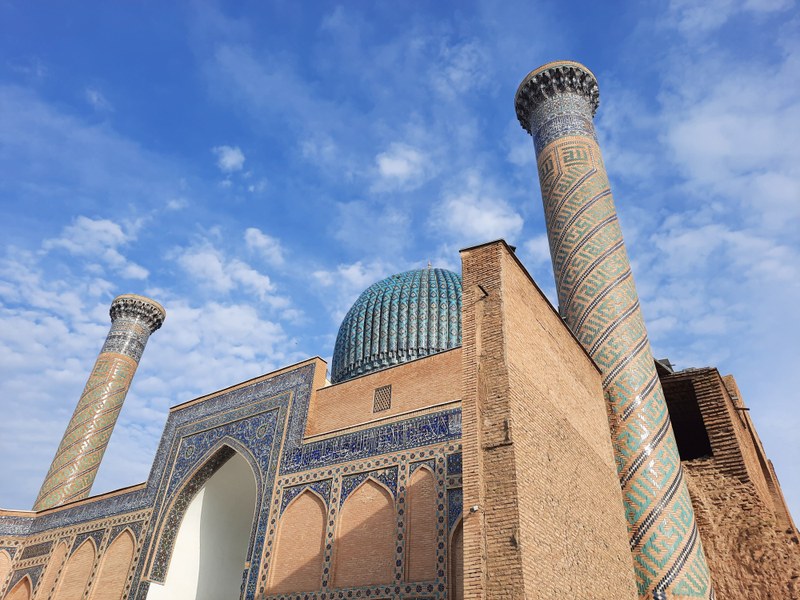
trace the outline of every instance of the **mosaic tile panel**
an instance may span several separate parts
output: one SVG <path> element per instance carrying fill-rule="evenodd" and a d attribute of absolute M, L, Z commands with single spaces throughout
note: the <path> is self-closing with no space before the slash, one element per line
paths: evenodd
<path fill-rule="evenodd" d="M 18 547 L 14 546 L 0 546 L 0 551 L 5 551 L 9 556 L 12 560 L 13 560 L 18 550 Z"/>
<path fill-rule="evenodd" d="M 314 468 L 351 460 L 428 445 L 443 441 L 461 438 L 461 416 L 460 409 L 450 410 L 383 425 L 353 433 L 293 447 L 287 447 L 282 467 L 283 474 Z"/>
<path fill-rule="evenodd" d="M 51 541 L 47 541 L 25 547 L 20 557 L 20 560 L 24 560 L 48 554 L 52 548 L 53 542 Z"/>
<path fill-rule="evenodd" d="M 463 492 L 461 487 L 447 490 L 448 527 L 448 530 L 452 530 L 455 525 L 462 514 L 463 508 Z"/>
<path fill-rule="evenodd" d="M 642 598 L 664 599 L 675 597 L 714 598 L 710 578 L 696 529 L 696 525 L 661 387 L 657 376 L 606 173 L 593 129 L 587 132 L 600 97 L 593 75 L 578 63 L 551 63 L 531 73 L 521 84 L 516 98 L 517 114 L 523 126 L 535 139 L 540 180 L 561 316 L 602 371 L 604 394 L 615 417 L 611 421 L 616 462 L 622 488 L 639 593 Z"/>
<path fill-rule="evenodd" d="M 434 460 L 428 460 L 424 461 L 414 462 L 409 465 L 409 476 L 413 474 L 419 467 L 425 466 L 429 468 L 434 474 L 436 470 Z"/>
<path fill-rule="evenodd" d="M 460 475 L 462 472 L 462 456 L 460 452 L 456 454 L 447 455 L 446 461 L 447 463 L 447 475 Z"/>
<path fill-rule="evenodd" d="M 88 497 L 103 455 L 120 412 L 142 353 L 150 334 L 161 326 L 165 316 L 164 310 L 156 303 L 138 296 L 120 296 L 112 302 L 110 313 L 112 325 L 104 346 L 96 362 L 58 448 L 34 505 L 34 510 L 38 511 Z"/>
<path fill-rule="evenodd" d="M 375 370 L 402 363 L 461 345 L 461 279 L 458 274 L 442 269 L 427 268 L 397 274 L 375 283 L 362 293 L 348 312 L 340 327 L 336 340 L 331 368 L 332 382 L 337 383 Z"/>
<path fill-rule="evenodd" d="M 32 585 L 32 589 L 35 589 L 42 574 L 44 569 L 44 565 L 39 565 L 15 571 L 14 572 L 6 588 L 10 590 L 22 579 L 27 575 L 30 579 Z"/>
<path fill-rule="evenodd" d="M 71 555 L 74 551 L 78 549 L 85 540 L 91 538 L 94 542 L 96 550 L 101 547 L 101 543 L 104 535 L 105 529 L 98 529 L 92 531 L 81 533 L 76 536 L 74 540 L 69 554 Z"/>
<path fill-rule="evenodd" d="M 133 534 L 135 539 L 139 538 L 142 528 L 144 524 L 142 521 L 136 521 L 129 523 L 125 523 L 112 527 L 109 537 L 109 543 L 113 542 L 120 533 L 126 529 L 131 530 Z"/>
<path fill-rule="evenodd" d="M 391 492 L 394 497 L 397 493 L 397 480 L 398 474 L 396 466 L 391 468 L 359 473 L 342 477 L 342 488 L 339 502 L 341 506 L 349 495 L 364 481 L 368 478 L 372 478 L 386 486 Z"/>
<path fill-rule="evenodd" d="M 19 536 L 28 534 L 35 518 L 31 517 L 23 517 L 2 515 L 0 518 L 0 535 L 7 536 Z"/>
<path fill-rule="evenodd" d="M 280 512 L 281 516 L 290 502 L 306 489 L 310 489 L 319 494 L 327 507 L 329 503 L 332 483 L 332 479 L 326 479 L 319 481 L 315 481 L 310 483 L 284 488 L 282 495 Z"/>

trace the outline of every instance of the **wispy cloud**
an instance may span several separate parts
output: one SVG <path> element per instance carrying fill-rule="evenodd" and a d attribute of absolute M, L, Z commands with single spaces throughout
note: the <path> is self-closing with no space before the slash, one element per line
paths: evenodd
<path fill-rule="evenodd" d="M 101 91 L 94 87 L 87 87 L 84 91 L 84 95 L 88 103 L 98 112 L 108 112 L 113 110 L 113 107 Z"/>
<path fill-rule="evenodd" d="M 475 172 L 463 174 L 464 188 L 445 192 L 444 197 L 432 208 L 428 225 L 434 231 L 443 231 L 452 239 L 462 246 L 503 238 L 513 243 L 522 230 L 524 221 L 522 217 L 512 205 Z"/>
<path fill-rule="evenodd" d="M 285 261 L 284 252 L 281 242 L 277 239 L 264 233 L 257 228 L 251 227 L 245 230 L 244 238 L 248 248 L 256 253 L 270 264 L 277 266 L 283 265 Z"/>
<path fill-rule="evenodd" d="M 84 258 L 91 264 L 105 265 L 113 269 L 122 276 L 129 279 L 146 279 L 149 273 L 147 269 L 125 258 L 120 251 L 121 247 L 135 240 L 135 226 L 129 226 L 127 232 L 118 224 L 108 219 L 92 219 L 79 215 L 71 225 L 66 226 L 59 237 L 47 240 L 42 245 L 43 251 L 63 250 L 76 257 Z"/>

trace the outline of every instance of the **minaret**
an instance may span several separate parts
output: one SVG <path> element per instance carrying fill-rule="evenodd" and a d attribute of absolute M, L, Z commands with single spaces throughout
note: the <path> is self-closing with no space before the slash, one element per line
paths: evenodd
<path fill-rule="evenodd" d="M 660 600 L 670 598 L 714 598 L 711 583 L 663 394 L 651 352 L 628 259 L 592 120 L 599 103 L 599 89 L 594 75 L 580 63 L 561 61 L 544 65 L 528 74 L 519 86 L 515 98 L 516 113 L 523 128 L 533 137 L 561 316 L 601 370 L 619 476 L 623 494 L 635 572 L 640 598 Z"/>
<path fill-rule="evenodd" d="M 162 306 L 153 300 L 132 293 L 116 297 L 110 306 L 111 328 L 73 415 L 68 425 L 33 508 L 39 511 L 84 498 L 88 496 L 132 379 L 150 335 L 162 325 L 166 315 Z"/>

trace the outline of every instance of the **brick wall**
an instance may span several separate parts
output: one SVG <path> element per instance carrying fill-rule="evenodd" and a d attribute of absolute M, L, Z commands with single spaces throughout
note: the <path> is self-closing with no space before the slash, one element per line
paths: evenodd
<path fill-rule="evenodd" d="M 699 409 L 711 449 L 711 455 L 682 462 L 717 597 L 737 600 L 764 600 L 776 598 L 800 598 L 800 547 L 797 534 L 776 479 L 733 377 L 722 377 L 714 367 L 682 371 L 662 377 L 662 383 L 670 413 L 684 409 L 688 403 L 694 403 Z"/>
<path fill-rule="evenodd" d="M 463 250 L 463 415 L 464 507 L 478 506 L 479 510 L 464 517 L 465 598 L 583 598 L 616 600 L 636 597 L 622 498 L 613 458 L 600 374 L 503 241 Z"/>
<path fill-rule="evenodd" d="M 362 376 L 348 381 L 318 389 L 311 399 L 306 430 L 306 437 L 319 435 L 412 411 L 459 400 L 461 391 L 461 349 L 459 348 Z M 372 412 L 375 388 L 392 385 L 391 396 L 391 408 L 376 413 Z"/>

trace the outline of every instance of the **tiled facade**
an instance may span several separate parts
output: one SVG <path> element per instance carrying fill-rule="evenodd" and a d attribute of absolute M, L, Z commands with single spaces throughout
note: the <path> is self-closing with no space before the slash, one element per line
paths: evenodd
<path fill-rule="evenodd" d="M 147 482 L 88 499 L 84 484 L 74 496 L 58 496 L 60 464 L 78 463 L 60 450 L 35 511 L 0 511 L 0 598 L 18 600 L 146 600 L 167 589 L 178 566 L 183 529 L 201 500 L 232 464 L 252 475 L 253 517 L 236 540 L 243 555 L 240 586 L 237 562 L 227 597 L 248 600 L 444 600 L 512 598 L 618 600 L 713 597 L 711 581 L 726 599 L 800 598 L 798 538 L 775 475 L 732 380 L 710 369 L 674 373 L 652 358 L 592 122 L 600 98 L 594 76 L 578 63 L 557 63 L 535 71 L 521 84 L 516 107 L 524 128 L 533 134 L 561 310 L 553 309 L 508 245 L 501 240 L 461 251 L 462 276 L 438 268 L 419 269 L 384 279 L 364 291 L 344 320 L 334 349 L 333 383 L 325 380 L 326 364 L 318 357 L 176 406 L 170 412 Z M 163 322 L 163 309 L 139 296 L 122 296 L 111 307 L 113 325 L 66 436 L 90 434 L 84 415 L 106 432 L 93 447 L 102 449 L 148 337 Z M 194 543 L 200 549 L 226 549 L 223 531 Z M 710 575 L 700 546 L 709 547 Z M 226 491 L 245 496 L 244 484 Z"/>

